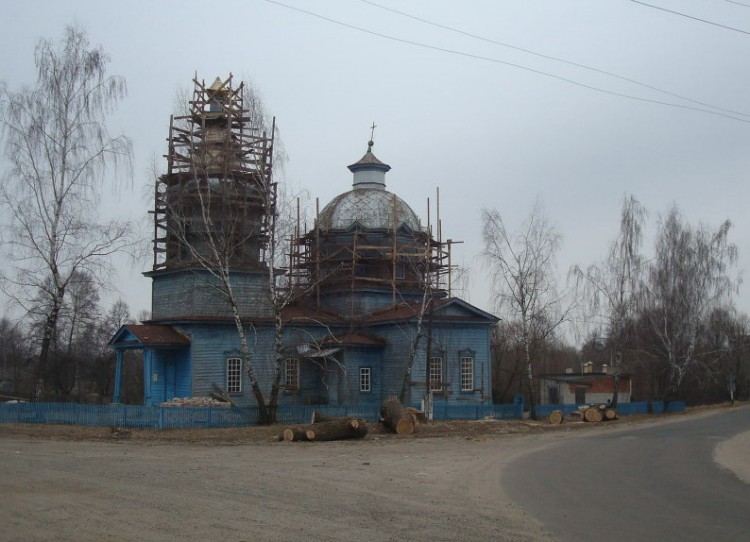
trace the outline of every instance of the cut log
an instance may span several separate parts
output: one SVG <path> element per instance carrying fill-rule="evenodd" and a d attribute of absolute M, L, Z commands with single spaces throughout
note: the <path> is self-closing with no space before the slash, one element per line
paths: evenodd
<path fill-rule="evenodd" d="M 601 422 L 603 418 L 602 411 L 595 407 L 590 407 L 584 411 L 583 417 L 585 421 L 590 422 Z"/>
<path fill-rule="evenodd" d="M 564 416 L 562 411 L 560 410 L 555 410 L 550 413 L 550 414 L 548 418 L 549 423 L 555 425 L 562 424 L 564 420 Z"/>
<path fill-rule="evenodd" d="M 368 432 L 368 428 L 366 422 L 361 419 L 354 419 L 353 421 L 357 424 L 353 424 L 354 434 L 354 438 L 362 438 L 366 436 Z"/>
<path fill-rule="evenodd" d="M 603 417 L 605 421 L 610 421 L 615 420 L 618 418 L 616 410 L 612 408 L 606 408 L 603 414 Z"/>
<path fill-rule="evenodd" d="M 315 424 L 324 422 L 352 420 L 357 419 L 349 416 L 331 416 L 323 414 L 315 410 L 311 418 L 311 424 Z"/>
<path fill-rule="evenodd" d="M 427 418 L 426 413 L 422 411 L 412 407 L 407 407 L 407 409 L 413 416 L 415 423 L 427 423 Z"/>
<path fill-rule="evenodd" d="M 325 441 L 349 439 L 362 438 L 367 434 L 367 428 L 366 424 L 363 420 L 351 418 L 343 418 L 334 420 L 315 423 L 308 428 L 307 433 L 308 439 L 312 441 Z"/>
<path fill-rule="evenodd" d="M 299 427 L 286 427 L 282 432 L 280 436 L 280 441 L 306 441 L 311 440 L 308 429 Z"/>
<path fill-rule="evenodd" d="M 380 403 L 381 409 L 383 405 L 391 403 L 396 403 L 394 404 L 400 405 L 401 404 L 401 400 L 397 397 L 394 395 L 390 395 L 384 399 L 382 403 Z"/>
<path fill-rule="evenodd" d="M 415 427 L 415 416 L 405 407 L 401 403 L 397 397 L 393 396 L 388 396 L 381 404 L 380 413 L 384 424 L 393 431 L 399 434 L 413 434 Z"/>
<path fill-rule="evenodd" d="M 314 411 L 311 417 L 311 424 L 315 424 L 317 423 L 337 420 L 344 419 L 351 419 L 346 417 L 337 417 L 325 415 L 317 411 Z"/>

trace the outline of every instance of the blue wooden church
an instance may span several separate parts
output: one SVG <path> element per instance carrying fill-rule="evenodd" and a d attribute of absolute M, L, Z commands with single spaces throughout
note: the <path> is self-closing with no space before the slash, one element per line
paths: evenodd
<path fill-rule="evenodd" d="M 266 397 L 277 372 L 280 385 L 279 404 L 328 404 L 379 403 L 386 395 L 402 395 L 407 403 L 418 404 L 423 398 L 451 403 L 491 402 L 490 330 L 497 318 L 451 295 L 450 240 L 441 240 L 440 225 L 423 224 L 406 202 L 386 189 L 385 176 L 391 167 L 374 157 L 371 140 L 363 157 L 349 167 L 353 185 L 317 212 L 313 227 L 303 232 L 298 224 L 281 261 L 272 257 L 276 189 L 271 177 L 274 134 L 261 131 L 243 102 L 243 84 L 235 87 L 231 77 L 208 86 L 196 78 L 189 114 L 171 119 L 166 173 L 156 183 L 154 207 L 154 268 L 145 274 L 152 280 L 152 318 L 141 325 L 124 325 L 109 342 L 117 354 L 114 401 L 119 403 L 124 353 L 133 348 L 143 350 L 144 404 L 153 405 L 178 397 L 206 396 L 219 387 L 241 406 L 255 405 L 248 372 L 252 370 Z M 240 317 L 251 356 L 244 357 L 235 316 Z M 284 303 L 270 295 L 269 281 L 275 280 Z"/>

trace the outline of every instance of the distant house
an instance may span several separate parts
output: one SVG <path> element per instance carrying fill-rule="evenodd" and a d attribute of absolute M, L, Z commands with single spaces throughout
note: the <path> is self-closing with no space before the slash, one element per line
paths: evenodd
<path fill-rule="evenodd" d="M 539 398 L 539 404 L 571 404 L 606 403 L 612 399 L 614 391 L 614 383 L 613 374 L 609 373 L 606 365 L 602 366 L 600 372 L 593 372 L 593 363 L 584 364 L 583 372 L 573 372 L 569 370 L 564 373 L 552 374 L 539 374 L 538 379 L 540 393 Z M 618 390 L 618 403 L 630 403 L 632 394 L 632 380 L 631 375 L 621 373 Z"/>
<path fill-rule="evenodd" d="M 375 403 L 406 388 L 406 402 L 415 403 L 429 393 L 446 402 L 491 402 L 490 330 L 499 319 L 450 294 L 450 240 L 441 239 L 441 226 L 424 225 L 408 204 L 386 188 L 385 176 L 391 167 L 374 157 L 371 140 L 362 159 L 347 167 L 353 173 L 352 186 L 318 211 L 311 227 L 299 224 L 285 264 L 290 287 L 304 293 L 281 310 L 283 324 L 280 404 L 326 404 Z M 231 278 L 239 315 L 247 324 L 254 372 L 265 394 L 275 376 L 274 318 L 268 296 L 268 210 L 276 206 L 270 175 L 273 141 L 240 128 L 246 115 L 240 90 L 232 87 L 231 78 L 208 87 L 197 81 L 188 129 L 172 124 L 167 173 L 159 178 L 155 195 L 154 267 L 146 275 L 152 279 L 152 319 L 144 325 L 124 325 L 109 342 L 117 356 L 114 403 L 120 399 L 124 354 L 131 349 L 144 351 L 144 404 L 157 404 L 178 397 L 208 395 L 217 387 L 227 392 L 239 405 L 252 407 L 255 403 L 236 328 L 228 304 L 212 287 L 212 278 L 199 261 L 207 246 L 207 235 L 224 227 L 239 240 L 230 253 Z M 415 350 L 412 371 L 406 372 L 411 352 Z M 200 203 L 210 200 L 216 207 L 203 210 Z M 433 297 L 424 305 L 425 289 Z M 259 155 L 250 161 L 251 150 Z"/>

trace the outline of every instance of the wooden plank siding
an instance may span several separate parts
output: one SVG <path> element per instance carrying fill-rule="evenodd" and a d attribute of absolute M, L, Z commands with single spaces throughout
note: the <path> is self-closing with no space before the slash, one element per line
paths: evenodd
<path fill-rule="evenodd" d="M 230 317 L 229 304 L 210 285 L 214 280 L 205 270 L 183 270 L 181 271 L 165 271 L 146 273 L 152 277 L 152 303 L 154 320 L 171 319 L 189 319 L 199 317 Z M 267 300 L 267 274 L 261 270 L 254 271 L 234 272 L 232 276 L 234 293 L 241 313 L 253 318 L 272 316 Z"/>
<path fill-rule="evenodd" d="M 363 321 L 354 328 L 296 321 L 286 325 L 283 332 L 284 356 L 299 358 L 299 388 L 292 390 L 284 390 L 284 365 L 282 361 L 280 405 L 378 403 L 386 396 L 400 394 L 411 348 L 416 331 L 416 317 Z M 432 326 L 431 356 L 442 357 L 443 390 L 435 394 L 435 401 L 447 404 L 489 403 L 491 396 L 490 328 L 495 322 L 461 304 L 448 304 L 440 309 L 431 322 L 426 317 L 423 323 L 422 338 L 413 364 L 410 393 L 407 403 L 418 405 L 427 391 L 428 370 L 427 333 Z M 191 338 L 189 347 L 167 351 L 153 351 L 144 367 L 147 371 L 149 404 L 157 404 L 174 397 L 209 396 L 215 386 L 227 390 L 227 358 L 242 357 L 237 330 L 231 320 L 213 321 L 196 319 L 171 326 Z M 267 321 L 246 328 L 253 366 L 264 396 L 268 400 L 274 372 L 273 325 Z M 342 366 L 330 359 L 302 357 L 295 348 L 302 345 L 321 346 L 323 340 L 333 335 L 342 337 L 354 331 L 375 339 L 369 342 L 348 344 L 328 343 L 323 348 L 340 348 L 333 356 Z M 256 406 L 256 401 L 251 389 L 246 365 L 243 361 L 242 374 L 242 391 L 232 396 L 240 406 Z M 461 359 L 464 355 L 473 358 L 473 386 L 471 390 L 461 390 Z M 371 391 L 360 392 L 360 370 L 363 366 L 371 369 Z"/>

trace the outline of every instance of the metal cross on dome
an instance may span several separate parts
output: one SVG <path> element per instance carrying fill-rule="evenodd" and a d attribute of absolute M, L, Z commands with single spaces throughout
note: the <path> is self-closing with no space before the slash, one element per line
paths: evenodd
<path fill-rule="evenodd" d="M 369 141 L 368 142 L 368 152 L 371 152 L 371 150 L 374 144 L 374 131 L 377 126 L 373 120 L 373 122 L 371 128 L 371 136 Z"/>

